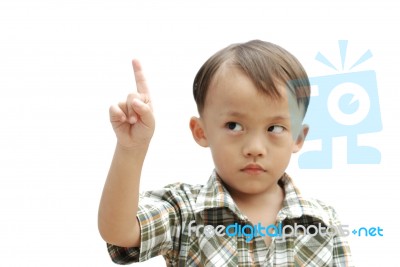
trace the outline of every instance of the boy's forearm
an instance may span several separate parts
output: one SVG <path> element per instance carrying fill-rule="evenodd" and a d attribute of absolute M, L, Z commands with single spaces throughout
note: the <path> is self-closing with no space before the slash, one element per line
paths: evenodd
<path fill-rule="evenodd" d="M 139 232 L 135 227 L 138 227 L 136 216 L 138 208 L 138 204 L 140 177 L 144 160 L 149 146 L 147 144 L 135 149 L 129 150 L 125 149 L 117 144 L 114 155 L 103 191 L 99 209 L 99 219 L 98 217 L 99 230 L 104 240 L 110 243 L 128 243 L 137 238 L 134 234 Z"/>

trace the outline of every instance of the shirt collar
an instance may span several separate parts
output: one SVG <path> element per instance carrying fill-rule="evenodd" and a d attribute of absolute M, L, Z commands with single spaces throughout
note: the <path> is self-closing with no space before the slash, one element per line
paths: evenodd
<path fill-rule="evenodd" d="M 225 208 L 229 209 L 233 214 L 237 215 L 240 220 L 245 220 L 245 216 L 239 210 L 231 196 L 223 184 L 221 179 L 218 175 L 215 170 L 214 170 L 209 179 L 206 185 L 202 187 L 197 198 L 196 203 L 195 213 L 200 213 L 208 209 Z"/>
<path fill-rule="evenodd" d="M 285 173 L 282 177 L 279 182 L 283 186 L 285 193 L 285 197 L 282 208 L 278 214 L 278 221 L 281 221 L 285 219 L 295 219 L 299 218 L 303 216 L 307 216 L 315 218 L 321 221 L 327 225 L 331 224 L 330 223 L 330 215 L 327 211 L 327 207 L 320 202 L 320 201 L 312 199 L 305 199 L 301 194 L 299 189 L 295 185 L 292 180 L 290 176 Z"/>
<path fill-rule="evenodd" d="M 278 221 L 282 221 L 285 219 L 294 219 L 306 216 L 314 217 L 328 225 L 329 225 L 329 215 L 317 200 L 310 200 L 304 199 L 290 177 L 285 172 L 279 181 L 279 184 L 284 188 L 285 196 L 282 208 L 278 214 L 277 219 Z M 210 209 L 227 208 L 241 220 L 245 221 L 246 217 L 241 213 L 231 196 L 223 184 L 221 179 L 218 175 L 214 169 L 207 183 L 200 191 L 196 201 L 195 213 L 200 213 L 206 210 Z"/>

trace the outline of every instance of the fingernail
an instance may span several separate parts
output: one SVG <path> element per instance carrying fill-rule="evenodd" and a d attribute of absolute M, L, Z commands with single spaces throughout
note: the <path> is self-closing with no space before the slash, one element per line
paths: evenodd
<path fill-rule="evenodd" d="M 134 117 L 130 117 L 130 123 L 133 124 L 136 122 L 136 118 Z"/>

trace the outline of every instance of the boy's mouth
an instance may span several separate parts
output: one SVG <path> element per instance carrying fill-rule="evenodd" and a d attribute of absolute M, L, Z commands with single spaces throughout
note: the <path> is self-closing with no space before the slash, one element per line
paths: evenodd
<path fill-rule="evenodd" d="M 260 174 L 266 172 L 266 170 L 262 168 L 259 164 L 252 163 L 245 166 L 245 167 L 240 170 L 245 173 L 253 175 Z"/>

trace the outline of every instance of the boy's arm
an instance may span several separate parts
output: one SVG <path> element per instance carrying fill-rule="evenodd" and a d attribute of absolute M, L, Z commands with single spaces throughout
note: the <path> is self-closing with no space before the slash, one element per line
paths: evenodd
<path fill-rule="evenodd" d="M 143 164 L 154 130 L 155 125 L 148 88 L 140 65 L 137 60 L 132 61 L 134 70 L 137 88 L 138 93 L 133 93 L 128 95 L 126 102 L 122 102 L 117 106 L 110 107 L 110 120 L 117 138 L 117 143 L 114 155 L 103 191 L 100 203 L 98 215 L 98 223 L 99 231 L 103 239 L 108 243 L 124 247 L 138 247 L 140 243 L 140 227 L 136 216 L 138 208 L 139 189 L 140 177 Z"/>

